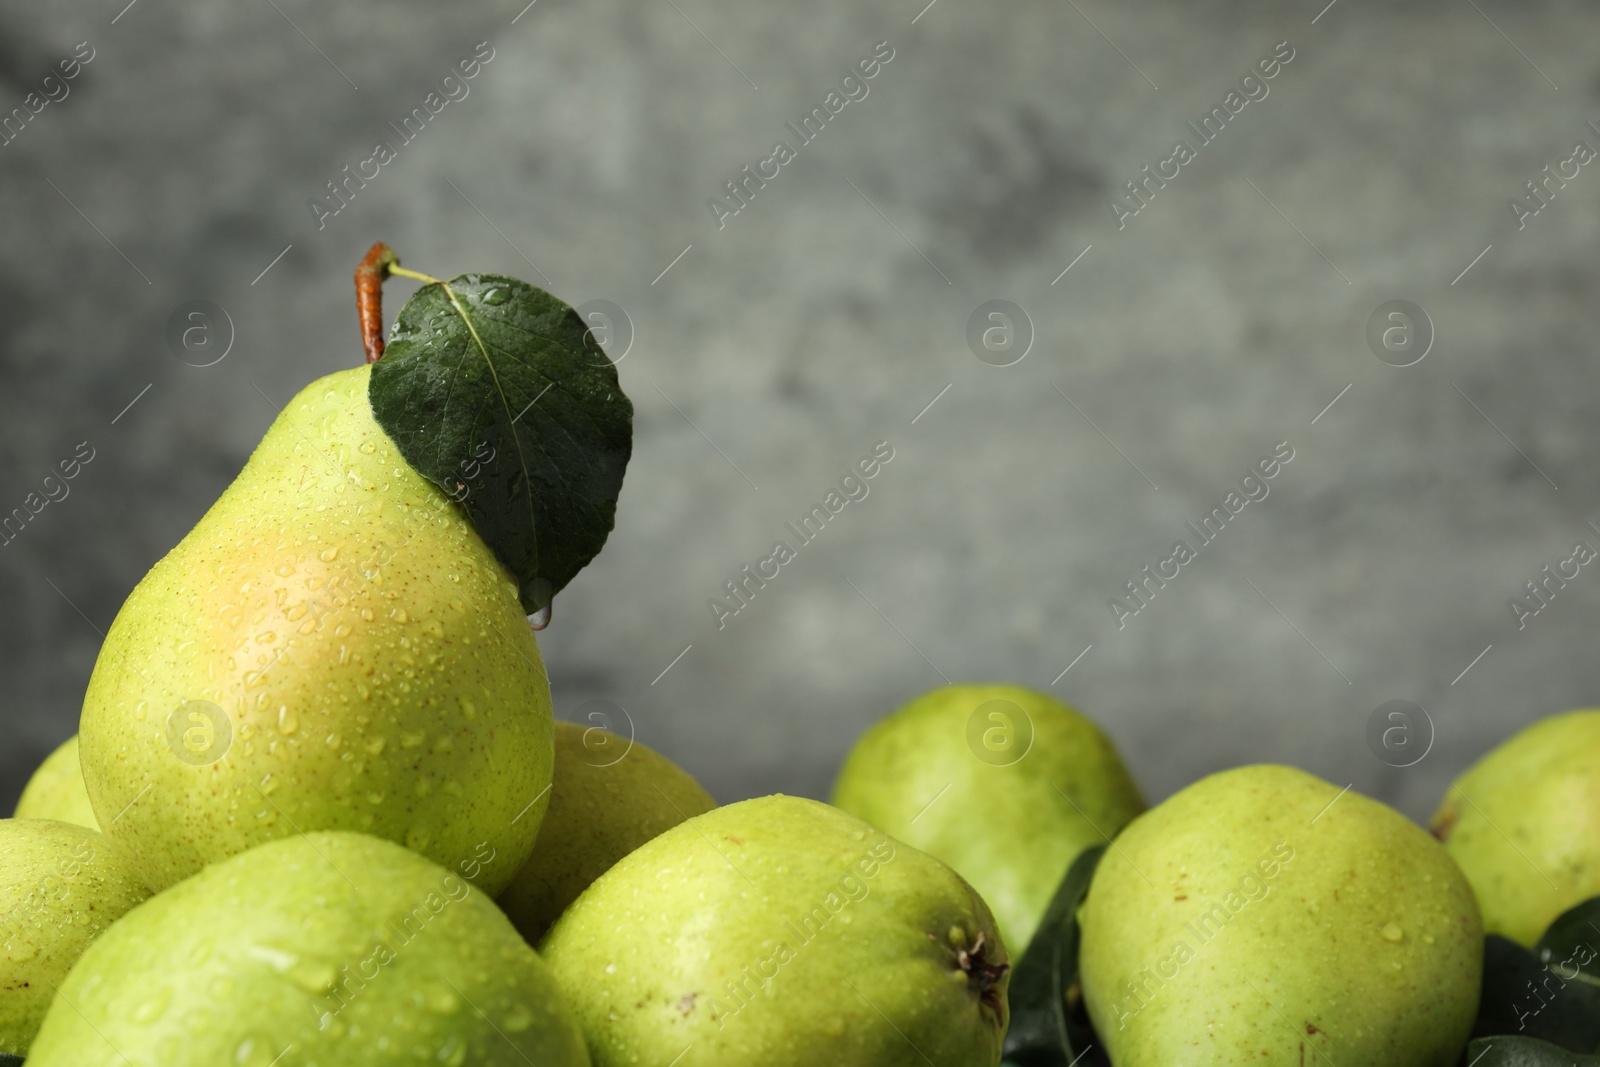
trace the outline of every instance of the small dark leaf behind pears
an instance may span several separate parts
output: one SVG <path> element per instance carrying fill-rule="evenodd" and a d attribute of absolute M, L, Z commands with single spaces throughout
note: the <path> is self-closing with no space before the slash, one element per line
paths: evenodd
<path fill-rule="evenodd" d="M 1074 861 L 1057 890 L 1044 917 L 1016 967 L 1008 991 L 1011 1020 L 1005 1040 L 1002 1067 L 1103 1067 L 1109 1062 L 1088 1021 L 1078 979 L 1078 955 L 1081 937 L 1076 915 L 1106 846 L 1097 846 L 1085 851 Z"/>
<path fill-rule="evenodd" d="M 1571 1052 L 1588 1053 L 1600 1051 L 1600 898 L 1578 905 L 1557 918 L 1532 951 L 1497 934 L 1486 937 L 1483 987 L 1473 1037 L 1494 1039 L 1503 1036 L 1537 1039 Z"/>
<path fill-rule="evenodd" d="M 632 404 L 620 388 L 617 373 L 572 308 L 544 291 L 506 276 L 470 274 L 420 288 L 400 311 L 382 358 L 373 365 L 368 394 L 376 420 L 395 442 L 406 461 L 465 508 L 479 534 L 518 581 L 523 606 L 530 614 L 539 611 L 601 550 L 614 524 L 615 508 L 632 447 Z"/>
<path fill-rule="evenodd" d="M 1479 1067 L 1600 1067 L 1600 1056 L 1577 1054 L 1540 1040 L 1526 1037 L 1496 1037 L 1472 1040 L 1461 1062 Z"/>
<path fill-rule="evenodd" d="M 0 1067 L 22 1067 L 24 1060 L 18 1057 L 7 1054 L 0 1054 Z"/>
<path fill-rule="evenodd" d="M 1600 896 L 1577 905 L 1557 917 L 1534 948 L 1538 958 L 1565 979 L 1577 981 L 1595 989 L 1594 1012 L 1600 1016 Z"/>

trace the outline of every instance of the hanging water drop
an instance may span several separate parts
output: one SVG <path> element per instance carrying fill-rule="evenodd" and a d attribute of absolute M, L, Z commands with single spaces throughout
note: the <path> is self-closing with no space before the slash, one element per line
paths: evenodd
<path fill-rule="evenodd" d="M 526 617 L 530 627 L 535 631 L 541 631 L 550 625 L 552 614 L 554 589 L 551 581 L 542 577 L 536 577 L 521 591 L 523 603 L 534 605 L 535 611 Z"/>

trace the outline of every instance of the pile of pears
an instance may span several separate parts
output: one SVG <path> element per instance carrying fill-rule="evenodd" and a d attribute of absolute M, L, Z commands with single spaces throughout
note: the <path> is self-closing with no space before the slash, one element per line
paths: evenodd
<path fill-rule="evenodd" d="M 369 364 L 313 381 L 283 409 L 232 486 L 134 589 L 111 627 L 88 684 L 77 734 L 42 764 L 0 830 L 0 1062 L 46 1067 L 387 1067 L 404 1064 L 573 1067 L 1067 1067 L 1089 1055 L 1115 1066 L 1456 1067 L 1478 1020 L 1486 949 L 1499 937 L 1549 955 L 1541 936 L 1600 894 L 1600 710 L 1557 715 L 1516 736 L 1455 782 L 1427 831 L 1376 801 L 1284 765 L 1249 765 L 1207 776 L 1150 809 L 1111 741 L 1095 722 L 1048 695 L 1009 685 L 946 685 L 881 718 L 846 756 L 830 804 L 777 794 L 722 806 L 670 759 L 600 725 L 557 721 L 534 629 L 548 623 L 551 588 L 528 561 L 557 557 L 564 516 L 531 474 L 507 491 L 518 515 L 497 514 L 461 482 L 427 475 L 372 399 L 384 345 L 368 335 Z M 458 314 L 488 367 L 512 357 L 473 315 L 538 313 L 540 344 L 576 327 L 572 309 L 512 280 L 420 277 L 437 315 Z M 460 357 L 435 320 L 404 352 L 448 388 Z M 626 404 L 614 376 L 568 382 L 545 352 L 539 373 L 586 404 Z M 520 536 L 538 552 L 508 553 L 505 531 L 527 518 Z"/>

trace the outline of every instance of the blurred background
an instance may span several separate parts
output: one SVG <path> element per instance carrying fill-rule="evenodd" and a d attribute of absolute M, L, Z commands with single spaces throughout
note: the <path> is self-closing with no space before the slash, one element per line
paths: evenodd
<path fill-rule="evenodd" d="M 312 379 L 361 361 L 350 273 L 370 243 L 385 239 L 417 270 L 507 272 L 600 311 L 637 415 L 635 452 L 609 546 L 560 596 L 542 644 L 560 718 L 602 712 L 697 775 L 722 802 L 776 790 L 825 798 L 841 756 L 870 722 L 947 680 L 1008 680 L 1048 691 L 1088 712 L 1113 736 L 1152 802 L 1209 772 L 1246 761 L 1287 761 L 1426 817 L 1452 775 L 1522 723 L 1600 698 L 1600 572 L 1565 560 L 1600 544 L 1595 369 L 1600 222 L 1600 11 L 1589 5 L 1488 0 L 973 4 L 965 0 L 740 5 L 719 0 L 345 4 L 58 0 L 0 5 L 0 274 L 0 515 L 27 506 L 0 549 L 0 810 L 8 811 L 36 762 L 71 733 L 102 637 L 129 591 L 227 487 L 282 404 Z M 894 456 L 810 544 L 786 531 L 882 441 Z M 710 603 L 782 539 L 798 555 L 731 617 Z M 32 513 L 60 461 L 87 456 L 65 494 Z M 1240 481 L 1273 452 L 1292 455 L 1246 504 Z M 1577 576 L 1514 608 L 1545 567 Z M 1195 555 L 1161 588 L 1155 574 L 1181 539 Z M 369 181 L 347 181 L 382 141 L 395 153 Z M 1219 506 L 1229 517 L 1209 542 L 1187 529 Z M 196 306 L 206 310 L 202 336 L 168 331 Z M 817 107 L 828 120 L 808 142 L 790 128 Z M 390 319 L 411 285 L 387 287 Z M 872 78 L 840 81 L 875 56 Z M 442 81 L 476 57 L 475 77 Z"/>

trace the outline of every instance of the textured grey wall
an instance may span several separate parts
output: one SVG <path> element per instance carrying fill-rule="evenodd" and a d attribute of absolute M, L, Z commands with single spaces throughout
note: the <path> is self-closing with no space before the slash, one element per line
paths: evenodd
<path fill-rule="evenodd" d="M 369 243 L 387 239 L 419 270 L 511 272 L 577 303 L 604 298 L 627 310 L 637 337 L 619 370 L 638 410 L 636 453 L 608 549 L 561 597 L 543 644 L 563 717 L 600 698 L 626 708 L 640 739 L 684 763 L 724 801 L 776 790 L 823 796 L 850 741 L 878 715 L 944 679 L 1001 679 L 1050 688 L 1105 723 L 1153 799 L 1238 761 L 1291 761 L 1425 815 L 1454 771 L 1516 726 L 1600 693 L 1600 578 L 1588 566 L 1520 631 L 1509 599 L 1581 541 L 1600 548 L 1595 369 L 1600 166 L 1569 162 L 1575 141 L 1600 146 L 1595 52 L 1600 10 L 1575 3 L 1035 3 L 634 3 L 346 4 L 65 0 L 0 6 L 0 110 L 10 111 L 84 40 L 93 60 L 0 151 L 1 512 L 21 504 L 84 441 L 95 458 L 0 554 L 0 809 L 74 722 L 101 635 L 131 587 L 225 488 L 282 403 L 310 379 L 360 360 L 349 273 Z M 879 440 L 895 455 L 856 501 L 721 630 L 707 604 Z M 478 77 L 321 229 L 306 201 L 371 149 L 481 41 L 494 50 Z M 203 369 L 175 359 L 162 334 L 173 308 L 200 297 L 225 307 L 237 335 L 225 360 Z M 1404 770 L 1385 765 L 1365 739 L 1372 710 L 1392 698 L 1417 702 L 1437 729 L 1427 758 Z M 1437 333 L 1427 357 L 1403 370 L 1378 360 L 1363 335 L 1370 314 L 1395 298 L 1421 305 Z M 1036 334 L 1026 358 L 1005 368 L 979 361 L 965 338 L 973 309 L 995 298 L 1022 306 Z M 1283 440 L 1294 457 L 1210 545 L 1185 532 Z M 811 144 L 787 131 L 883 40 L 894 56 Z M 1197 557 L 1122 628 L 1106 601 L 1182 537 Z M 1188 130 L 1284 40 L 1294 55 L 1210 144 Z M 721 229 L 706 201 L 782 139 L 797 155 Z M 1109 201 L 1182 139 L 1196 154 L 1121 229 Z M 1548 165 L 1572 176 L 1521 229 L 1507 202 Z"/>

